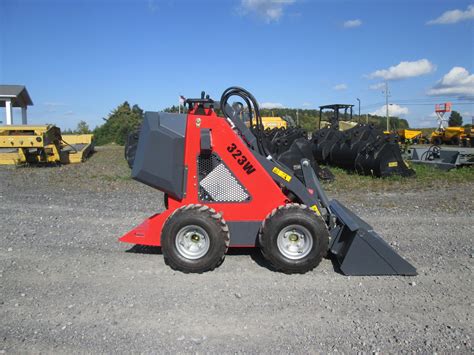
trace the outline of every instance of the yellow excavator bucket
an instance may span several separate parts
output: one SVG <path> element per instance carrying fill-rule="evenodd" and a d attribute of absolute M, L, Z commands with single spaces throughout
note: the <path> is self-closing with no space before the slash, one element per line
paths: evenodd
<path fill-rule="evenodd" d="M 93 134 L 82 134 L 80 135 L 63 135 L 61 143 L 61 163 L 78 163 L 82 162 L 92 153 L 94 146 Z"/>

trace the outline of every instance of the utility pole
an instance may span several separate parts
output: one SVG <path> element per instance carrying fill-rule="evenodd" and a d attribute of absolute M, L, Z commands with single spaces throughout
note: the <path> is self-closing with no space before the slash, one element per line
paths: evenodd
<path fill-rule="evenodd" d="M 298 127 L 299 125 L 299 113 L 297 108 L 296 113 L 296 123 Z"/>
<path fill-rule="evenodd" d="M 360 114 L 361 114 L 360 112 L 361 102 L 359 98 L 355 99 L 358 101 L 358 120 L 359 124 L 361 120 Z"/>
<path fill-rule="evenodd" d="M 385 81 L 385 90 L 386 108 L 386 118 L 387 124 L 386 131 L 388 131 L 390 130 L 389 115 L 389 106 L 388 102 L 389 92 L 388 85 L 388 81 Z"/>

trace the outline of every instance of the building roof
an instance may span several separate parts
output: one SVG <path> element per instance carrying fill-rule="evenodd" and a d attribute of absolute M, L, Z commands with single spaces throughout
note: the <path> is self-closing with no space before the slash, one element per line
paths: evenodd
<path fill-rule="evenodd" d="M 12 100 L 12 107 L 24 107 L 29 106 L 34 104 L 31 99 L 25 86 L 19 85 L 0 85 L 0 107 L 5 107 L 5 103 L 4 99 L 8 99 L 8 98 Z"/>
<path fill-rule="evenodd" d="M 342 108 L 349 108 L 355 106 L 351 104 L 332 104 L 330 105 L 319 106 L 320 109 L 334 109 L 336 110 Z"/>

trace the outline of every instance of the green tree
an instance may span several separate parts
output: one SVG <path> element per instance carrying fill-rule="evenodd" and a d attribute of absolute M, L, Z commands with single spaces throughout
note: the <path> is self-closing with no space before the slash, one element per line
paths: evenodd
<path fill-rule="evenodd" d="M 129 103 L 126 101 L 117 107 L 107 117 L 102 119 L 106 122 L 104 124 L 94 129 L 95 140 L 98 145 L 101 145 L 111 143 L 115 143 L 122 145 L 125 143 L 127 135 L 138 128 L 141 124 L 143 120 L 143 110 L 138 105 L 134 105 L 131 108 Z"/>
<path fill-rule="evenodd" d="M 74 132 L 74 133 L 79 134 L 90 134 L 91 132 L 87 123 L 86 122 L 81 120 L 78 124 Z"/>
<path fill-rule="evenodd" d="M 449 118 L 448 125 L 451 127 L 458 127 L 462 126 L 463 122 L 463 119 L 459 112 L 453 110 Z"/>
<path fill-rule="evenodd" d="M 179 111 L 179 107 L 174 105 L 173 106 L 165 108 L 163 111 L 169 113 L 178 113 Z M 183 112 L 183 110 L 180 111 Z"/>

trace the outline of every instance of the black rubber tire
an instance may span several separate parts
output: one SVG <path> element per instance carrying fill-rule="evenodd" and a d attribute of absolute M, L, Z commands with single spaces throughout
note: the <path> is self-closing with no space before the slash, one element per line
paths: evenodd
<path fill-rule="evenodd" d="M 438 146 L 442 144 L 442 139 L 439 137 L 435 137 L 432 142 L 434 142 L 431 144 Z"/>
<path fill-rule="evenodd" d="M 124 152 L 124 156 L 127 161 L 128 164 L 130 169 L 133 169 L 133 164 L 135 159 L 136 151 L 138 147 L 138 141 L 140 132 L 140 128 L 138 128 L 127 135 L 125 143 Z"/>
<path fill-rule="evenodd" d="M 305 273 L 314 269 L 327 254 L 329 241 L 329 233 L 324 221 L 305 205 L 295 204 L 288 204 L 274 209 L 266 218 L 260 230 L 259 237 L 259 245 L 264 258 L 277 270 L 288 274 L 299 273 Z M 283 228 L 292 224 L 304 226 L 310 233 L 313 239 L 313 245 L 308 255 L 300 259 L 294 260 L 288 258 L 281 253 L 278 247 L 277 242 L 278 235 Z"/>
<path fill-rule="evenodd" d="M 213 209 L 207 206 L 198 204 L 190 204 L 182 207 L 176 210 L 166 221 L 162 231 L 161 244 L 165 263 L 173 269 L 187 273 L 201 273 L 212 270 L 222 263 L 228 248 L 230 240 L 228 227 L 222 216 Z M 206 254 L 197 259 L 190 259 L 180 254 L 176 246 L 176 238 L 179 231 L 187 225 L 195 225 L 200 227 L 205 230 L 208 235 L 210 244 L 209 249 Z"/>
<path fill-rule="evenodd" d="M 459 146 L 460 144 L 460 138 L 458 137 L 452 137 L 450 141 L 450 144 L 455 146 Z"/>

